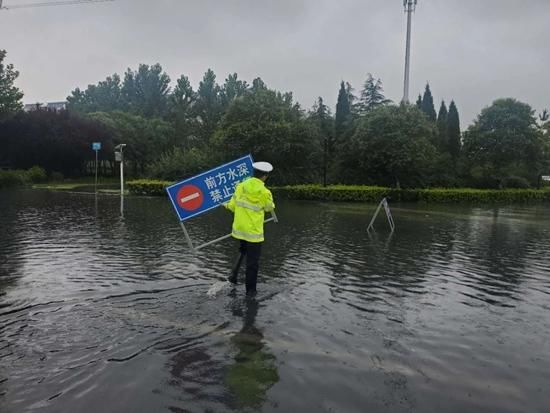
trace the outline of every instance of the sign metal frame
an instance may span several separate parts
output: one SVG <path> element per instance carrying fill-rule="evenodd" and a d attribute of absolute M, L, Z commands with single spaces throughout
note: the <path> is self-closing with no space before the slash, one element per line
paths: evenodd
<path fill-rule="evenodd" d="M 392 214 L 386 197 L 385 196 L 379 204 L 367 228 L 367 232 L 369 232 L 374 229 L 374 223 L 382 207 L 383 207 L 392 233 L 394 232 L 395 228 L 395 226 Z"/>

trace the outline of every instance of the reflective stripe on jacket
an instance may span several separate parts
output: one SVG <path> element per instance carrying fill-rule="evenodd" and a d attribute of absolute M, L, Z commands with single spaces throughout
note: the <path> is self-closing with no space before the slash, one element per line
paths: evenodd
<path fill-rule="evenodd" d="M 257 178 L 249 178 L 237 185 L 234 195 L 228 203 L 223 206 L 235 213 L 232 230 L 232 236 L 237 239 L 244 240 L 250 242 L 264 242 L 264 212 L 271 212 L 275 207 L 271 191 L 266 188 L 263 181 Z"/>

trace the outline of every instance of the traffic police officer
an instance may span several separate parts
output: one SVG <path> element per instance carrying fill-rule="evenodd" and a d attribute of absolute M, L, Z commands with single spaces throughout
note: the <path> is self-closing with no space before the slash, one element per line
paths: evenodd
<path fill-rule="evenodd" d="M 273 168 L 269 162 L 253 162 L 254 175 L 237 185 L 234 195 L 229 202 L 223 205 L 235 214 L 232 229 L 232 236 L 240 241 L 240 254 L 228 280 L 233 283 L 237 282 L 238 273 L 242 260 L 246 255 L 246 289 L 247 295 L 255 295 L 261 248 L 264 238 L 264 213 L 275 210 L 272 193 L 265 186 L 265 182 Z"/>

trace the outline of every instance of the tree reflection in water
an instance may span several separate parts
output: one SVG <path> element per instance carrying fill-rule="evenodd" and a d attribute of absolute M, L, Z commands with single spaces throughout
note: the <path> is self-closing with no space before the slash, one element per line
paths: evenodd
<path fill-rule="evenodd" d="M 266 351 L 261 330 L 254 325 L 260 303 L 254 298 L 245 298 L 244 303 L 237 301 L 232 310 L 235 316 L 243 317 L 243 328 L 231 338 L 231 342 L 236 348 L 238 352 L 235 357 L 235 363 L 229 366 L 226 371 L 225 381 L 227 386 L 235 396 L 241 408 L 256 408 L 261 406 L 266 399 L 266 393 L 279 379 L 275 362 L 275 356 Z"/>

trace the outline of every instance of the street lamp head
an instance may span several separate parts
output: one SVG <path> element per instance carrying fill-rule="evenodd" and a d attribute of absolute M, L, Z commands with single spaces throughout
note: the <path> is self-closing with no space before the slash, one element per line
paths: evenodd
<path fill-rule="evenodd" d="M 115 146 L 115 150 L 121 150 L 126 146 L 128 145 L 125 144 L 120 144 Z"/>

